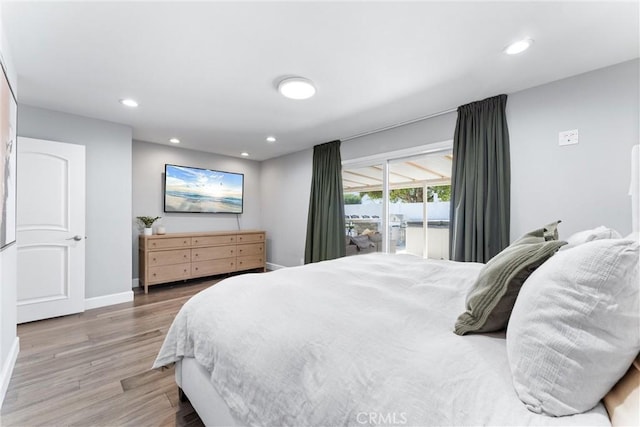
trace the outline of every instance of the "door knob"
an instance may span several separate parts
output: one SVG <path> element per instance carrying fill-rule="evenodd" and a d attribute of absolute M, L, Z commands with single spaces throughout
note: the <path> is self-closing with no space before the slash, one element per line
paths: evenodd
<path fill-rule="evenodd" d="M 69 240 L 80 241 L 84 239 L 79 235 L 75 235 L 77 236 L 74 236 L 70 238 L 69 238 L 65 240 Z"/>

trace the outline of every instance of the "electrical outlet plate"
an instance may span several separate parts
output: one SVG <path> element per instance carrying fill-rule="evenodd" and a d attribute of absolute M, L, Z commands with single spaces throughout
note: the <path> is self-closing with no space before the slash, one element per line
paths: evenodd
<path fill-rule="evenodd" d="M 559 132 L 559 145 L 561 146 L 578 144 L 579 140 L 579 138 L 578 129 L 574 129 L 572 130 L 571 130 Z"/>

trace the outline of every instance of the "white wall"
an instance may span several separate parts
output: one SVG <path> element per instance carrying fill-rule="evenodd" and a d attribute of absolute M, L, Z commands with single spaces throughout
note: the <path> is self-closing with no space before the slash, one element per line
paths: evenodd
<path fill-rule="evenodd" d="M 267 234 L 267 261 L 276 266 L 289 266 L 302 265 L 304 256 L 312 171 L 313 149 L 302 151 L 262 162 L 261 188 L 262 194 L 262 222 Z"/>
<path fill-rule="evenodd" d="M 510 134 L 512 182 L 511 201 L 511 240 L 515 239 L 530 230 L 557 219 L 563 220 L 559 228 L 562 237 L 583 229 L 606 225 L 616 229 L 626 236 L 631 230 L 631 206 L 628 192 L 631 174 L 630 148 L 639 141 L 639 60 L 634 60 L 530 89 L 510 95 L 507 102 L 507 117 Z M 558 131 L 579 129 L 579 145 L 558 146 Z"/>
<path fill-rule="evenodd" d="M 16 324 L 17 320 L 16 300 L 17 280 L 17 268 L 16 245 L 14 244 L 5 248 L 0 254 L 0 407 L 7 389 L 19 349 Z M 4 66 L 10 83 L 17 97 L 17 77 L 6 37 L 4 33 L 4 26 L 2 20 L 2 3 L 0 3 L 0 60 Z"/>
<path fill-rule="evenodd" d="M 1 288 L 0 297 L 0 326 L 1 330 L 0 351 L 0 407 L 9 383 L 19 348 L 16 325 L 17 321 L 16 290 L 17 292 L 17 256 L 16 243 L 6 248 L 0 253 L 0 284 Z"/>
<path fill-rule="evenodd" d="M 19 350 L 19 341 L 16 328 L 17 316 L 16 303 L 17 277 L 17 268 L 16 247 L 15 243 L 0 251 L 0 407 L 4 398 Z M 4 32 L 4 26 L 2 20 L 2 3 L 0 3 L 0 59 L 7 73 L 7 77 L 16 96 L 18 96 L 18 80 L 11 56 L 11 50 Z"/>
<path fill-rule="evenodd" d="M 163 213 L 165 163 L 234 172 L 244 174 L 244 193 L 243 214 L 238 216 L 242 229 L 261 229 L 261 203 L 260 162 L 179 148 L 180 147 L 135 141 L 132 148 L 133 214 L 129 223 L 130 244 L 133 248 L 132 258 L 134 279 L 139 278 L 138 253 L 138 237 L 141 231 L 134 218 L 138 216 L 159 216 L 163 217 L 156 223 L 163 225 L 168 233 L 178 232 L 237 230 L 236 214 L 209 214 Z"/>
<path fill-rule="evenodd" d="M 86 205 L 86 274 L 85 295 L 87 299 L 131 291 L 131 249 L 130 239 L 132 215 L 131 202 L 131 155 L 132 129 L 127 126 L 25 105 L 19 105 L 18 114 L 18 134 L 21 136 L 84 145 L 86 149 L 86 186 L 87 190 Z"/>
<path fill-rule="evenodd" d="M 415 221 L 422 221 L 424 209 L 423 203 L 414 203 L 398 202 L 389 204 L 389 215 L 402 215 L 404 220 Z M 382 204 L 380 200 L 379 202 L 373 202 L 357 204 L 345 204 L 345 215 L 367 215 L 371 216 L 376 215 L 380 217 L 382 212 Z M 449 220 L 450 214 L 450 202 L 427 202 L 428 212 L 428 220 L 435 221 Z"/>

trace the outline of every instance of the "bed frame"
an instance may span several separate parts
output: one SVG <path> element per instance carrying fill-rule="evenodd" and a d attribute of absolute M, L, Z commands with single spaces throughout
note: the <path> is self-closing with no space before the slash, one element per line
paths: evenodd
<path fill-rule="evenodd" d="M 185 358 L 175 363 L 175 378 L 179 388 L 180 401 L 188 400 L 191 404 L 205 425 L 209 427 L 244 427 L 245 425 L 234 418 L 231 414 L 226 404 L 211 382 L 209 373 L 193 358 Z"/>
<path fill-rule="evenodd" d="M 193 358 L 185 358 L 175 363 L 175 379 L 179 387 L 180 401 L 189 400 L 205 425 L 214 426 L 245 427 L 243 423 L 234 418 L 225 402 L 212 384 L 210 373 Z M 612 391 L 606 396 L 604 400 L 614 425 L 633 425 L 637 423 L 638 417 L 638 406 L 637 399 L 640 394 L 640 354 L 629 372 Z M 638 218 L 640 210 L 640 186 L 637 182 L 640 171 L 640 145 L 633 147 L 632 156 L 632 182 L 629 194 L 632 200 L 633 212 L 633 231 L 637 232 L 640 227 Z"/>

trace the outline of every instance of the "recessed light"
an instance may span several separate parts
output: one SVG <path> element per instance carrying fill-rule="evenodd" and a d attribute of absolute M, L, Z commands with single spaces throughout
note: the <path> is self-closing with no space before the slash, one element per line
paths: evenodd
<path fill-rule="evenodd" d="M 278 86 L 278 91 L 284 96 L 291 99 L 300 100 L 307 99 L 313 96 L 317 92 L 313 84 L 310 80 L 300 77 L 293 77 L 291 78 L 287 78 L 281 81 Z"/>
<path fill-rule="evenodd" d="M 132 107 L 133 108 L 138 107 L 138 102 L 132 99 L 120 99 L 120 103 L 128 107 Z"/>
<path fill-rule="evenodd" d="M 526 39 L 519 40 L 511 44 L 504 49 L 504 53 L 510 55 L 515 55 L 523 52 L 529 48 L 533 44 L 534 40 L 530 38 L 524 38 Z"/>
<path fill-rule="evenodd" d="M 245 157 L 249 156 L 249 153 L 247 152 L 243 152 L 242 151 L 241 156 Z"/>
<path fill-rule="evenodd" d="M 268 136 L 266 139 L 267 142 L 272 143 L 276 141 L 276 138 L 272 136 Z"/>
<path fill-rule="evenodd" d="M 179 144 L 180 142 L 181 141 L 177 138 L 173 138 L 169 139 L 169 142 L 175 144 Z"/>

